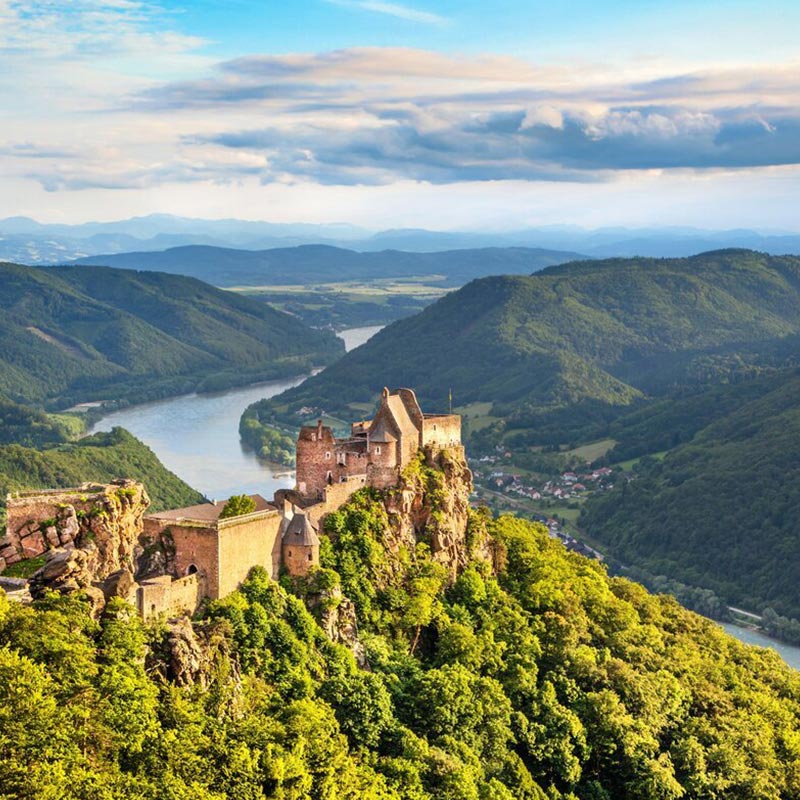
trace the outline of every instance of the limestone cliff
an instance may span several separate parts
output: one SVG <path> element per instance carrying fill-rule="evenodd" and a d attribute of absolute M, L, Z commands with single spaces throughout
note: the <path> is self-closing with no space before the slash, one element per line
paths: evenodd
<path fill-rule="evenodd" d="M 442 450 L 427 450 L 403 472 L 399 485 L 385 493 L 385 504 L 390 523 L 384 542 L 390 552 L 398 553 L 402 545 L 413 551 L 414 544 L 421 541 L 429 544 L 433 558 L 448 569 L 453 580 L 471 559 L 491 559 L 485 532 L 471 525 L 469 499 L 473 488 L 472 475 L 467 463 L 463 447 L 455 446 Z"/>

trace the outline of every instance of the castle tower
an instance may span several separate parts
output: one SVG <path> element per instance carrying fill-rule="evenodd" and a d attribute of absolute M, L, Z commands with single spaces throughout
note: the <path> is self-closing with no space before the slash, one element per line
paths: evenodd
<path fill-rule="evenodd" d="M 283 535 L 282 544 L 282 563 L 291 576 L 302 576 L 307 575 L 311 568 L 319 565 L 319 549 L 320 541 L 315 530 L 314 526 L 304 513 L 297 513 L 290 521 Z"/>
<path fill-rule="evenodd" d="M 296 447 L 296 490 L 305 497 L 320 499 L 326 486 L 335 481 L 336 463 L 335 455 L 336 443 L 331 427 L 323 426 L 321 418 L 315 426 L 308 426 L 301 428 Z"/>

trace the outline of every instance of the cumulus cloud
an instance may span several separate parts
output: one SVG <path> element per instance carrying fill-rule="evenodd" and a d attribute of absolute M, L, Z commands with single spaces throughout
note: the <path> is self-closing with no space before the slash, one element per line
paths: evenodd
<path fill-rule="evenodd" d="M 82 103 L 83 119 L 64 115 L 62 136 L 20 123 L 0 131 L 0 164 L 7 173 L 37 180 L 48 189 L 137 188 L 196 181 L 285 183 L 304 182 L 339 185 L 382 185 L 406 179 L 441 184 L 470 181 L 528 180 L 593 182 L 608 179 L 622 171 L 679 169 L 710 170 L 800 164 L 800 83 L 790 65 L 677 74 L 641 81 L 597 65 L 544 66 L 509 56 L 455 56 L 407 48 L 358 47 L 317 54 L 251 55 L 190 71 L 191 79 L 131 81 L 96 94 L 98 111 L 66 94 L 69 103 Z M 68 37 L 71 57 L 87 70 L 94 60 L 85 56 L 107 36 L 121 36 L 120 48 L 143 36 L 151 49 L 173 40 L 153 23 L 154 6 L 132 0 L 80 0 L 74 5 L 88 36 Z M 8 34 L 8 18 L 37 29 L 42 51 L 68 46 L 54 29 L 66 3 L 44 2 L 41 11 L 21 11 L 22 3 L 0 0 L 0 61 L 13 50 L 15 33 Z M 192 42 L 177 38 L 174 47 L 191 59 Z"/>

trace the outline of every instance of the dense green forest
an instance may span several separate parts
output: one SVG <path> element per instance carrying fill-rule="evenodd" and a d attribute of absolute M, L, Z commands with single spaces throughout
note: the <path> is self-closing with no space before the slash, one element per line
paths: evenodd
<path fill-rule="evenodd" d="M 606 428 L 616 417 L 650 397 L 668 394 L 679 388 L 736 380 L 794 362 L 800 323 L 800 257 L 773 257 L 748 251 L 720 251 L 684 259 L 637 259 L 579 262 L 552 267 L 531 276 L 504 276 L 479 279 L 437 301 L 416 316 L 396 322 L 307 382 L 268 402 L 262 415 L 296 421 L 295 411 L 306 406 L 348 419 L 357 405 L 372 403 L 383 385 L 413 385 L 426 409 L 446 409 L 450 387 L 458 407 L 489 403 L 482 438 L 488 443 L 503 435 L 514 435 L 517 446 L 560 443 L 583 439 Z"/>
<path fill-rule="evenodd" d="M 797 457 L 797 443 L 800 439 L 800 373 L 793 371 L 737 386 L 721 388 L 652 408 L 648 426 L 647 412 L 639 413 L 630 427 L 631 438 L 616 447 L 626 456 L 661 449 L 666 442 L 682 441 L 661 459 L 641 458 L 631 481 L 620 481 L 613 492 L 589 499 L 580 523 L 596 539 L 606 544 L 618 560 L 639 565 L 652 573 L 668 575 L 682 581 L 710 589 L 733 604 L 756 610 L 771 606 L 777 613 L 800 618 L 797 588 L 800 578 L 800 566 L 795 556 L 800 525 L 800 463 Z"/>
<path fill-rule="evenodd" d="M 3 298 L 3 313 L 0 323 L 0 391 L 17 401 L 63 408 L 77 401 L 124 398 L 142 400 L 196 390 L 220 389 L 238 383 L 300 373 L 314 364 L 327 363 L 343 352 L 342 342 L 330 333 L 312 330 L 300 321 L 255 300 L 217 289 L 192 278 L 164 274 L 127 271 L 101 267 L 37 268 L 0 263 L 0 294 Z"/>
<path fill-rule="evenodd" d="M 258 404 L 253 404 L 247 408 L 240 419 L 239 430 L 241 441 L 255 452 L 262 459 L 285 466 L 293 466 L 295 462 L 295 450 L 296 436 L 292 433 L 278 429 L 274 425 L 262 423 L 258 416 Z"/>
<path fill-rule="evenodd" d="M 237 593 L 208 605 L 192 637 L 185 627 L 143 627 L 131 609 L 113 600 L 97 623 L 79 598 L 51 596 L 30 607 L 0 602 L 0 796 L 22 800 L 46 798 L 240 799 L 521 800 L 693 800 L 776 800 L 800 797 L 800 674 L 789 669 L 774 652 L 746 647 L 706 620 L 621 578 L 609 578 L 599 564 L 567 552 L 537 525 L 509 517 L 492 520 L 477 512 L 469 526 L 473 543 L 488 534 L 498 575 L 480 558 L 468 564 L 454 584 L 421 541 L 413 553 L 387 550 L 388 519 L 383 504 L 367 489 L 330 518 L 322 550 L 323 567 L 304 580 L 274 584 L 259 567 Z M 369 669 L 359 669 L 350 650 L 329 640 L 301 597 L 320 615 L 342 606 L 341 590 L 355 602 L 359 633 Z M 195 661 L 195 673 L 175 672 L 175 643 Z"/>
<path fill-rule="evenodd" d="M 449 286 L 459 286 L 475 278 L 495 274 L 529 274 L 543 268 L 582 257 L 578 253 L 525 247 L 494 247 L 422 253 L 397 250 L 384 250 L 380 252 L 360 252 L 327 245 L 311 245 L 263 250 L 244 250 L 198 245 L 171 248 L 160 252 L 134 252 L 83 258 L 79 263 L 148 270 L 189 275 L 219 286 L 240 286 L 313 285 L 319 283 L 380 280 L 388 278 L 414 278 L 438 276 Z"/>

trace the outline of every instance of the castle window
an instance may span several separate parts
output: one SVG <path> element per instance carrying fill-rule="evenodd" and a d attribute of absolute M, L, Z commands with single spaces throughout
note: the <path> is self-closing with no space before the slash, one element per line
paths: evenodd
<path fill-rule="evenodd" d="M 189 575 L 196 574 L 198 571 L 197 565 L 191 564 L 187 567 L 185 574 L 188 576 Z"/>
<path fill-rule="evenodd" d="M 331 455 L 330 451 L 326 451 L 325 455 L 325 459 L 330 461 Z"/>
<path fill-rule="evenodd" d="M 314 560 L 313 559 L 312 553 L 308 553 L 308 560 L 310 561 Z"/>
<path fill-rule="evenodd" d="M 287 552 L 287 557 L 290 558 L 292 557 L 292 553 L 291 549 L 288 549 Z"/>
<path fill-rule="evenodd" d="M 376 455 L 380 455 L 381 453 L 381 447 L 376 445 L 375 450 Z"/>

